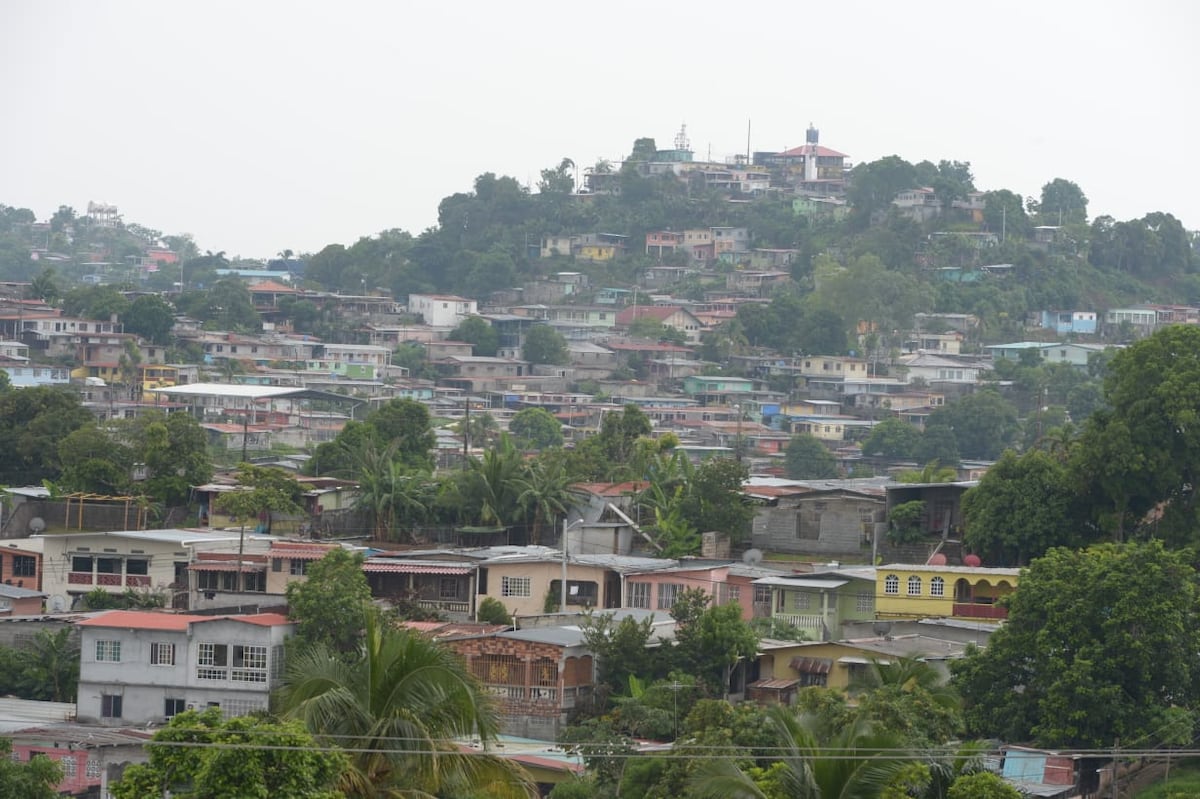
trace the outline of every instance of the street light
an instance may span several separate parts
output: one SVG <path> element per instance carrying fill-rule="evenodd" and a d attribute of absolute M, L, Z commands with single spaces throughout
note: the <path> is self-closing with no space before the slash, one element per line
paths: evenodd
<path fill-rule="evenodd" d="M 566 613 L 567 598 L 568 594 L 567 587 L 567 569 L 568 565 L 567 542 L 567 535 L 568 531 L 578 525 L 582 524 L 584 520 L 580 518 L 568 524 L 566 517 L 564 517 L 561 547 L 562 552 L 561 567 L 560 604 L 559 613 Z"/>

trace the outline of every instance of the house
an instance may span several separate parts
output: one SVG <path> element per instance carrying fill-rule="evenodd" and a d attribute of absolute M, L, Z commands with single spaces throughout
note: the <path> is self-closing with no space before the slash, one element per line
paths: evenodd
<path fill-rule="evenodd" d="M 556 740 L 573 709 L 589 702 L 596 683 L 595 656 L 587 647 L 582 628 L 576 624 L 539 626 L 485 635 L 443 639 L 447 645 L 464 658 L 467 668 L 498 701 L 502 732 L 544 740 Z M 655 639 L 673 636 L 674 622 L 666 613 L 631 609 L 610 611 L 615 622 L 629 616 L 638 621 L 649 618 L 654 626 Z"/>
<path fill-rule="evenodd" d="M 752 478 L 742 491 L 746 496 L 760 505 L 752 524 L 751 540 L 754 547 L 767 551 L 831 557 L 866 559 L 876 538 L 886 531 L 884 480 L 878 478 L 816 481 L 799 481 L 768 478 Z"/>
<path fill-rule="evenodd" d="M 720 393 L 744 393 L 753 392 L 754 382 L 746 378 L 726 376 L 708 376 L 694 375 L 684 379 L 683 384 L 684 393 L 693 396 Z"/>
<path fill-rule="evenodd" d="M 750 235 L 748 229 L 743 227 L 711 227 L 711 231 L 715 254 L 719 257 L 723 253 L 746 253 L 749 249 Z"/>
<path fill-rule="evenodd" d="M 763 271 L 737 270 L 726 274 L 726 289 L 749 296 L 766 297 L 776 289 L 791 282 L 791 276 L 789 272 L 781 271 Z"/>
<path fill-rule="evenodd" d="M 944 483 L 890 483 L 885 486 L 887 512 L 889 516 L 897 505 L 915 501 L 924 503 L 919 527 L 930 539 L 929 546 L 943 540 L 961 540 L 963 525 L 961 502 L 964 492 L 977 485 L 977 481 L 961 481 Z"/>
<path fill-rule="evenodd" d="M 272 691 L 278 687 L 282 672 L 285 640 L 295 627 L 284 615 L 266 614 L 227 616 L 200 616 L 146 611 L 112 611 L 80 623 L 81 651 L 78 696 L 78 718 L 106 725 L 161 723 L 186 709 L 219 707 L 228 718 L 267 709 Z"/>
<path fill-rule="evenodd" d="M 1037 328 L 1051 330 L 1061 335 L 1073 334 L 1090 335 L 1097 333 L 1097 313 L 1093 311 L 1047 310 L 1032 315 L 1031 324 Z"/>
<path fill-rule="evenodd" d="M 407 309 L 410 314 L 419 315 L 427 326 L 454 328 L 466 318 L 478 313 L 477 301 L 453 295 L 439 295 L 409 294 Z"/>
<path fill-rule="evenodd" d="M 971 359 L 953 359 L 925 352 L 916 352 L 900 356 L 897 360 L 897 364 L 904 372 L 906 382 L 911 383 L 919 378 L 926 383 L 950 383 L 977 384 L 981 374 L 989 368 L 982 363 Z"/>
<path fill-rule="evenodd" d="M 748 685 L 748 699 L 791 704 L 799 688 L 815 686 L 845 690 L 855 680 L 865 673 L 872 661 L 887 665 L 901 658 L 919 658 L 937 671 L 945 682 L 949 677 L 949 662 L 966 656 L 967 644 L 930 635 L 912 634 L 901 636 L 892 636 L 824 642 L 793 642 L 762 640 L 755 670 L 759 677 Z"/>
<path fill-rule="evenodd" d="M 663 305 L 643 306 L 633 305 L 625 308 L 618 313 L 615 321 L 617 326 L 627 328 L 635 321 L 641 319 L 652 319 L 667 327 L 682 332 L 689 342 L 697 343 L 704 325 L 691 312 L 681 306 Z"/>
<path fill-rule="evenodd" d="M 477 603 L 488 595 L 500 601 L 515 618 L 541 614 L 547 606 L 557 606 L 562 594 L 563 556 L 561 552 L 543 547 L 494 547 L 486 559 L 479 562 L 479 577 L 477 583 Z M 567 609 L 624 607 L 627 603 L 624 591 L 625 575 L 674 563 L 663 559 L 605 554 L 570 554 L 566 557 Z"/>
<path fill-rule="evenodd" d="M 769 587 L 772 597 L 772 611 L 771 618 L 805 631 L 813 640 L 839 640 L 843 637 L 842 624 L 875 619 L 875 569 L 871 567 L 856 568 L 834 569 L 808 574 L 788 574 L 759 578 L 753 585 Z"/>
<path fill-rule="evenodd" d="M 378 556 L 365 559 L 363 569 L 374 597 L 411 602 L 424 609 L 438 613 L 452 620 L 465 621 L 475 618 L 477 585 L 480 569 L 475 561 L 465 558 L 439 557 L 435 558 Z"/>
<path fill-rule="evenodd" d="M 546 235 L 542 237 L 539 252 L 540 258 L 549 258 L 557 256 L 564 257 L 572 257 L 578 240 L 578 236 L 566 235 Z"/>
<path fill-rule="evenodd" d="M 1007 608 L 996 604 L 999 600 L 1013 593 L 1017 586 L 1021 570 L 1014 568 L 993 568 L 936 564 L 899 564 L 893 563 L 876 568 L 876 614 L 879 619 L 896 618 L 957 618 L 999 622 L 1007 617 Z"/>
<path fill-rule="evenodd" d="M 842 377 L 864 377 L 868 375 L 869 369 L 869 363 L 866 359 L 838 356 L 823 356 L 815 355 L 796 360 L 800 375 L 807 377 Z"/>
<path fill-rule="evenodd" d="M 75 704 L 71 703 L 30 702 L 26 703 L 51 707 L 37 710 L 38 714 L 59 716 L 52 721 L 26 722 L 14 721 L 6 711 L 5 737 L 10 739 L 12 746 L 11 758 L 13 762 L 26 763 L 34 757 L 45 757 L 58 763 L 64 776 L 55 788 L 59 794 L 74 796 L 110 796 L 106 786 L 120 778 L 126 766 L 148 762 L 148 755 L 145 745 L 152 737 L 152 731 L 120 728 L 98 728 L 93 725 L 74 723 Z M 8 704 L 21 700 L 0 700 L 5 706 L 1 712 L 9 710 Z M 54 713 L 60 709 L 70 708 L 69 712 Z"/>
<path fill-rule="evenodd" d="M 439 364 L 449 376 L 457 378 L 476 379 L 490 379 L 506 377 L 519 377 L 526 374 L 529 366 L 528 362 L 516 359 L 480 356 L 456 356 L 443 359 Z"/>
<path fill-rule="evenodd" d="M 16 543 L 8 542 L 0 547 L 0 583 L 32 590 L 40 590 L 42 573 L 41 564 L 42 556 L 40 552 L 22 548 Z"/>
<path fill-rule="evenodd" d="M 957 331 L 951 331 L 944 333 L 932 333 L 917 331 L 903 345 L 908 352 L 920 351 L 937 353 L 943 355 L 960 355 L 963 334 Z"/>
<path fill-rule="evenodd" d="M 787 176 L 789 183 L 795 181 L 813 182 L 820 181 L 844 181 L 848 167 L 846 155 L 819 144 L 819 131 L 814 127 L 807 128 L 804 145 L 779 152 L 754 152 L 752 160 L 754 165 L 770 168 Z"/>
<path fill-rule="evenodd" d="M 64 609 L 69 608 L 85 594 L 97 588 L 115 594 L 122 594 L 128 589 L 139 591 L 167 591 L 169 600 L 179 602 L 186 608 L 189 563 L 201 552 L 225 550 L 239 545 L 239 533 L 179 529 L 97 532 L 77 531 L 68 533 L 34 536 L 42 541 L 43 553 L 42 590 L 48 594 L 52 605 L 62 604 Z M 247 551 L 263 551 L 261 539 L 247 532 L 245 539 Z"/>
<path fill-rule="evenodd" d="M 1108 349 L 1105 345 L 1070 342 L 1046 342 L 1025 341 L 1006 344 L 988 345 L 983 348 L 992 355 L 993 360 L 1005 359 L 1012 360 L 1019 360 L 1023 352 L 1032 351 L 1038 352 L 1045 363 L 1064 363 L 1081 368 L 1086 368 L 1091 357 Z"/>
<path fill-rule="evenodd" d="M 653 231 L 647 233 L 645 237 L 645 253 L 661 259 L 665 254 L 674 252 L 684 244 L 684 237 L 683 233 L 671 231 Z"/>
<path fill-rule="evenodd" d="M 46 594 L 35 589 L 22 587 L 8 583 L 0 584 L 0 616 L 28 616 L 41 614 Z"/>

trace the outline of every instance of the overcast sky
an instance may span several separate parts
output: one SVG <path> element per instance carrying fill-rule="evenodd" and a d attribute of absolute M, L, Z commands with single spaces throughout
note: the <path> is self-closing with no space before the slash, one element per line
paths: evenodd
<path fill-rule="evenodd" d="M 753 151 L 799 146 L 810 121 L 821 130 L 821 142 L 860 162 L 895 153 L 909 160 L 968 159 L 981 189 L 1006 188 L 1032 196 L 1054 176 L 1075 180 L 1090 198 L 1089 214 L 1131 218 L 1156 209 L 1174 213 L 1188 228 L 1200 228 L 1200 120 L 1196 90 L 1200 72 L 1200 5 L 1189 0 L 1004 2 L 627 2 L 396 2 L 0 0 L 0 203 L 30 208 L 43 219 L 64 203 L 83 213 L 89 200 L 117 204 L 125 220 L 170 233 L 191 232 L 201 248 L 249 257 L 268 257 L 287 247 L 301 253 L 398 227 L 417 233 L 436 222 L 437 203 L 488 170 L 534 184 L 541 169 L 569 156 L 581 166 L 626 155 L 636 137 L 649 136 L 668 147 L 683 122 L 698 159 L 745 152 L 748 120 Z"/>

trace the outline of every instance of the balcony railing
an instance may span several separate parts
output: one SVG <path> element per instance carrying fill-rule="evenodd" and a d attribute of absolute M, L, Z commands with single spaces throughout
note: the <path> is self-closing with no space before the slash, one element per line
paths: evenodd
<path fill-rule="evenodd" d="M 94 582 L 94 575 L 90 572 L 68 572 L 68 584 L 77 584 L 92 585 Z"/>
<path fill-rule="evenodd" d="M 470 614 L 470 603 L 463 601 L 437 600 L 430 600 L 422 599 L 417 601 L 418 606 L 425 609 L 451 613 L 466 614 Z"/>
<path fill-rule="evenodd" d="M 953 613 L 955 617 L 989 619 L 1006 619 L 1008 612 L 1006 607 L 990 604 L 957 603 L 953 604 Z"/>
<path fill-rule="evenodd" d="M 151 580 L 149 576 L 143 575 L 126 575 L 125 585 L 128 587 L 149 587 L 151 584 Z"/>
<path fill-rule="evenodd" d="M 826 629 L 825 620 L 821 615 L 813 614 L 776 614 L 773 618 L 815 635 L 816 640 L 822 640 Z"/>
<path fill-rule="evenodd" d="M 119 574 L 102 573 L 97 575 L 96 584 L 102 586 L 122 586 L 122 576 Z"/>

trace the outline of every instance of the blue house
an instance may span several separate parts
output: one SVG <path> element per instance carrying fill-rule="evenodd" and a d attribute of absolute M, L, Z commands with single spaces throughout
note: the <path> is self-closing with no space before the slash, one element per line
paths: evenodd
<path fill-rule="evenodd" d="M 1095 334 L 1097 330 L 1097 313 L 1093 311 L 1045 310 L 1035 316 L 1035 322 L 1038 327 L 1055 331 L 1060 334 Z"/>

